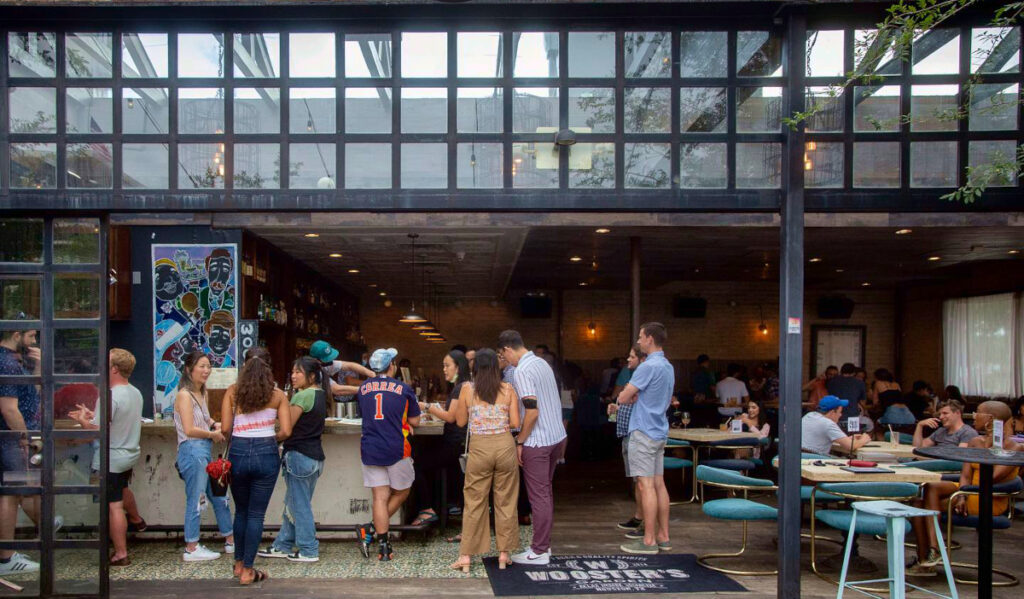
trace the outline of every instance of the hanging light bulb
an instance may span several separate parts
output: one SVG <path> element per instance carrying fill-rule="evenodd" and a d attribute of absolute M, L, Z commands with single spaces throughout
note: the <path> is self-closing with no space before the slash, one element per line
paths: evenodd
<path fill-rule="evenodd" d="M 126 105 L 128 109 L 133 109 L 134 107 L 134 99 L 129 97 L 126 101 Z"/>
<path fill-rule="evenodd" d="M 769 330 L 766 324 L 767 323 L 761 322 L 759 326 L 758 325 L 758 329 L 762 335 L 768 335 Z"/>
<path fill-rule="evenodd" d="M 596 335 L 596 324 L 594 321 L 590 321 L 587 326 L 588 330 L 589 333 L 592 337 Z"/>
<path fill-rule="evenodd" d="M 312 119 L 309 119 L 306 126 L 307 132 L 312 132 L 314 127 L 314 125 Z"/>
<path fill-rule="evenodd" d="M 400 318 L 399 323 L 414 324 L 423 323 L 428 320 L 415 309 L 415 301 L 413 298 L 410 311 L 406 313 Z M 415 244 L 418 234 L 412 233 L 408 234 L 408 236 L 411 240 L 411 250 L 414 279 L 416 275 L 415 250 Z"/>

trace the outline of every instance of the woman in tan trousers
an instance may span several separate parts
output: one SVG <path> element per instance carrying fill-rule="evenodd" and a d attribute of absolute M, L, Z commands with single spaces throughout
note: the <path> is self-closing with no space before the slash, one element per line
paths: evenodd
<path fill-rule="evenodd" d="M 450 566 L 469 574 L 472 555 L 490 552 L 490 527 L 488 513 L 489 497 L 493 486 L 496 543 L 499 554 L 499 568 L 504 569 L 509 561 L 509 553 L 518 548 L 519 540 L 517 509 L 519 478 L 519 468 L 515 443 L 510 431 L 520 426 L 519 399 L 511 385 L 503 383 L 497 356 L 493 350 L 484 349 L 477 352 L 473 369 L 473 385 L 464 385 L 456 409 L 456 421 L 459 426 L 469 425 L 468 459 L 465 473 L 464 502 L 460 559 Z"/>

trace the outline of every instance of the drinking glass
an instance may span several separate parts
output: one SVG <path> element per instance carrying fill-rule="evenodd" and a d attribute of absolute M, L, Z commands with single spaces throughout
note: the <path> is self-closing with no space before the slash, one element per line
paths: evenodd
<path fill-rule="evenodd" d="M 683 412 L 682 415 L 681 421 L 683 425 L 684 429 L 687 428 L 691 420 L 691 417 L 689 412 Z"/>

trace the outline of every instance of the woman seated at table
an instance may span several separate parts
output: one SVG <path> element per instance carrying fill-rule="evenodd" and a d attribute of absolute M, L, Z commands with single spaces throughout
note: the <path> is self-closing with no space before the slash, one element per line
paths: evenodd
<path fill-rule="evenodd" d="M 755 434 L 759 439 L 768 437 L 770 433 L 770 425 L 767 421 L 767 414 L 761 402 L 752 400 L 747 403 L 745 412 L 736 417 L 743 423 L 744 430 Z M 740 449 L 734 450 L 734 456 L 738 459 L 744 459 L 749 457 L 760 458 L 761 454 L 761 447 L 758 446 L 751 449 Z"/>
<path fill-rule="evenodd" d="M 1012 422 L 1013 434 L 1016 436 L 1024 436 L 1024 395 L 1022 395 L 1014 402 L 1012 412 Z"/>
<path fill-rule="evenodd" d="M 934 566 L 942 564 L 932 518 L 912 518 L 911 522 L 917 539 L 917 563 L 905 570 L 908 576 L 936 576 Z M 959 483 L 947 481 L 928 483 L 924 486 L 923 506 L 928 509 L 946 512 L 949 497 L 962 486 L 977 486 L 979 482 L 979 463 L 964 463 Z M 991 448 L 993 441 L 993 423 L 997 420 L 1002 421 L 1005 427 L 1012 416 L 1009 406 L 999 401 L 988 401 L 979 405 L 975 416 L 974 425 L 980 434 L 968 443 L 969 448 Z M 979 511 L 979 497 L 975 495 L 965 496 L 961 495 L 956 497 L 953 508 L 956 513 L 963 515 L 977 515 Z M 1004 483 L 1020 475 L 1018 467 L 994 466 L 993 484 Z M 993 516 L 1005 513 L 1009 506 L 1008 498 L 994 497 L 992 508 Z M 1021 452 L 1024 448 L 1013 441 L 1006 435 L 1003 444 L 1004 449 Z"/>

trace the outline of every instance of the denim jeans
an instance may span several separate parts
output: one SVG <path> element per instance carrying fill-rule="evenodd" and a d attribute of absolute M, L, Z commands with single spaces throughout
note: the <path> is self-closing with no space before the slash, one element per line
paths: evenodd
<path fill-rule="evenodd" d="M 176 464 L 185 482 L 186 492 L 186 501 L 184 521 L 185 543 L 197 542 L 200 537 L 200 523 L 201 517 L 199 507 L 201 493 L 205 493 L 208 501 L 212 505 L 221 536 L 226 537 L 232 534 L 232 519 L 226 496 L 218 497 L 213 495 L 206 467 L 211 460 L 212 439 L 189 439 L 178 445 Z"/>
<path fill-rule="evenodd" d="M 274 548 L 290 554 L 297 545 L 300 555 L 307 557 L 319 557 L 319 543 L 316 537 L 315 523 L 311 505 L 312 497 L 319 477 L 323 470 L 324 462 L 313 459 L 295 450 L 286 452 L 283 460 L 282 474 L 286 482 L 285 508 L 283 513 L 281 527 L 274 542 Z"/>
<path fill-rule="evenodd" d="M 235 537 L 235 561 L 242 561 L 245 568 L 252 567 L 262 537 L 265 513 L 275 486 L 280 460 L 275 437 L 245 438 L 234 437 L 231 441 L 228 457 L 232 464 L 231 470 L 232 474 L 231 490 L 236 506 L 234 525 Z"/>

